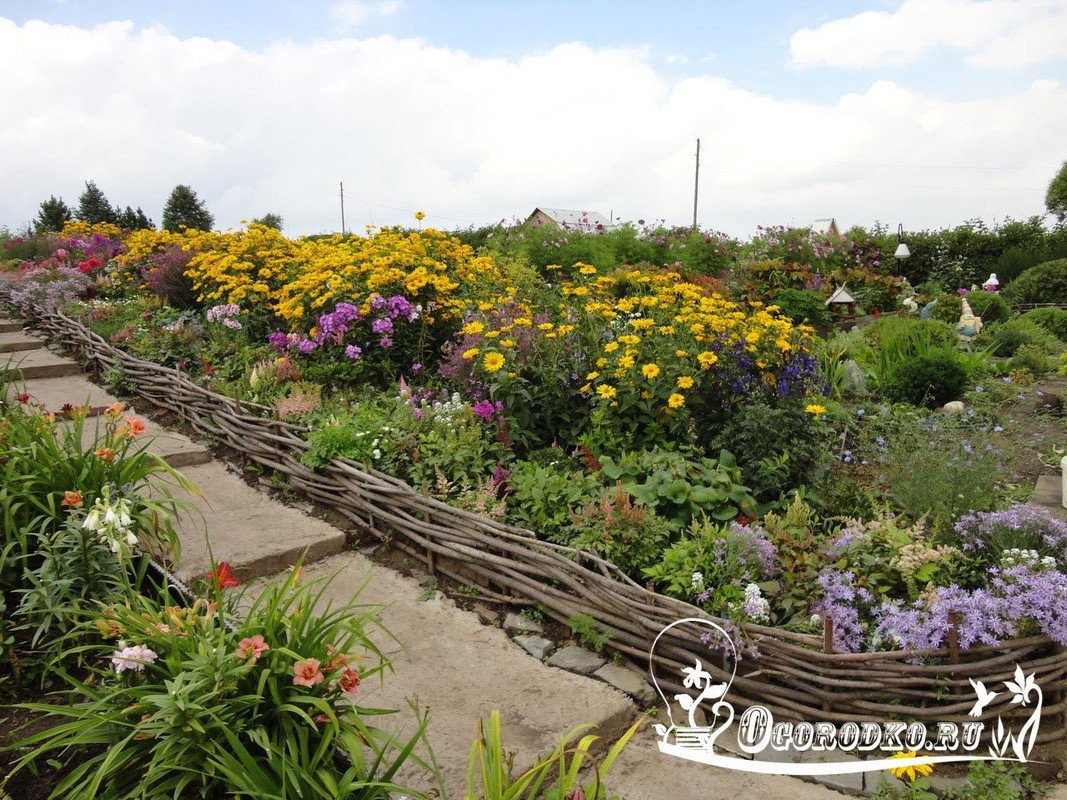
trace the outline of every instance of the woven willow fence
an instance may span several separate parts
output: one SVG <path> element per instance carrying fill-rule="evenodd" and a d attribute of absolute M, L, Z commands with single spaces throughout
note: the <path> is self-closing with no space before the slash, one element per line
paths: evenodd
<path fill-rule="evenodd" d="M 713 619 L 700 609 L 638 585 L 611 564 L 591 554 L 537 539 L 531 533 L 484 518 L 424 496 L 399 480 L 361 464 L 336 458 L 327 469 L 312 470 L 299 460 L 308 447 L 294 426 L 262 415 L 271 409 L 244 404 L 196 385 L 178 371 L 131 357 L 59 311 L 25 308 L 20 310 L 45 332 L 66 342 L 102 370 L 117 368 L 139 396 L 182 417 L 193 429 L 286 476 L 290 485 L 425 563 L 428 570 L 477 587 L 484 598 L 519 604 L 538 604 L 561 623 L 576 614 L 590 615 L 611 638 L 612 647 L 644 666 L 654 639 L 669 623 L 688 617 Z M 959 651 L 953 629 L 948 648 L 928 651 L 860 653 L 832 652 L 830 627 L 819 637 L 746 623 L 742 631 L 760 655 L 743 659 L 729 693 L 736 707 L 766 706 L 777 718 L 798 721 L 858 722 L 888 718 L 922 722 L 965 721 L 975 699 L 968 678 L 982 679 L 989 688 L 1013 677 L 1016 664 L 1033 676 L 1046 695 L 1039 742 L 1061 739 L 1067 734 L 1065 684 L 1067 652 L 1046 637 L 1033 637 Z M 699 638 L 678 625 L 657 643 L 656 676 L 665 695 L 686 691 L 677 677 L 698 658 L 718 682 L 730 676 Z M 980 719 L 1025 718 L 1030 710 L 1008 705 L 1004 691 L 1001 702 L 988 706 Z"/>

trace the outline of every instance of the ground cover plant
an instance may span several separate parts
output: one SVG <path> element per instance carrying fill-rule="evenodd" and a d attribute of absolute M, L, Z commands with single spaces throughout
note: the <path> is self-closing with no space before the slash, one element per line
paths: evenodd
<path fill-rule="evenodd" d="M 503 227 L 455 238 L 437 230 L 385 229 L 364 236 L 287 239 L 264 225 L 227 233 L 136 231 L 123 237 L 74 312 L 102 335 L 135 354 L 170 365 L 306 429 L 310 467 L 343 457 L 391 473 L 433 496 L 610 558 L 634 578 L 738 622 L 759 621 L 810 631 L 829 615 L 843 650 L 910 646 L 896 631 L 902 614 L 934 615 L 987 601 L 1000 610 L 982 615 L 972 642 L 987 642 L 1034 629 L 1061 639 L 1057 620 L 1036 613 L 1039 605 L 995 606 L 1055 589 L 1062 566 L 1003 564 L 961 544 L 956 526 L 969 514 L 1008 510 L 1024 500 L 1061 424 L 1055 314 L 1019 318 L 999 294 L 971 294 L 990 322 L 974 342 L 960 342 L 951 312 L 942 322 L 905 310 L 904 299 L 959 298 L 966 277 L 949 269 L 954 249 L 1038 237 L 1028 226 L 941 236 L 918 295 L 884 255 L 894 244 L 886 231 L 856 229 L 840 237 L 769 227 L 747 244 L 719 235 L 642 226 L 596 233 Z M 846 334 L 815 330 L 794 317 L 825 327 L 823 299 L 845 282 L 876 323 Z M 63 244 L 95 235 L 81 230 L 60 232 L 33 264 L 8 274 L 14 292 Z M 841 539 L 867 543 L 859 561 Z M 954 416 L 940 408 L 961 399 L 966 410 Z M 1042 430 L 1019 448 L 1027 426 Z"/>

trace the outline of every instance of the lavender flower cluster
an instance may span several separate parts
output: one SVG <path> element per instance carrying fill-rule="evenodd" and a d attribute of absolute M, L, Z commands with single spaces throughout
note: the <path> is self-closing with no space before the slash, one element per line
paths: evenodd
<path fill-rule="evenodd" d="M 964 550 L 994 550 L 998 552 L 1005 548 L 1005 542 L 1009 541 L 1014 544 L 1031 542 L 1036 546 L 1046 549 L 1062 564 L 1067 560 L 1067 522 L 1055 517 L 1047 510 L 1033 504 L 1019 504 L 1002 511 L 972 513 L 962 516 L 955 526 L 955 532 L 960 537 Z"/>
<path fill-rule="evenodd" d="M 295 350 L 300 353 L 307 354 L 327 345 L 343 346 L 347 334 L 369 319 L 371 333 L 378 337 L 378 345 L 383 349 L 392 348 L 396 322 L 401 319 L 411 323 L 421 316 L 422 306 L 414 305 L 402 295 L 396 295 L 387 299 L 375 293 L 369 300 L 370 313 L 366 319 L 357 306 L 346 302 L 338 302 L 333 311 L 320 315 L 310 335 L 277 331 L 270 334 L 268 340 L 271 346 L 279 352 Z M 369 343 L 365 341 L 361 344 L 348 344 L 344 346 L 345 357 L 354 360 L 361 358 Z"/>
<path fill-rule="evenodd" d="M 34 305 L 44 307 L 59 307 L 72 300 L 85 295 L 92 284 L 92 278 L 75 268 L 61 266 L 48 269 L 34 268 L 8 273 L 0 273 L 0 287 L 10 302 L 17 306 Z"/>
<path fill-rule="evenodd" d="M 220 322 L 229 329 L 238 330 L 242 329 L 243 325 L 239 320 L 234 318 L 240 314 L 240 309 L 238 305 L 231 303 L 229 304 L 217 305 L 209 309 L 206 313 L 207 322 Z"/>

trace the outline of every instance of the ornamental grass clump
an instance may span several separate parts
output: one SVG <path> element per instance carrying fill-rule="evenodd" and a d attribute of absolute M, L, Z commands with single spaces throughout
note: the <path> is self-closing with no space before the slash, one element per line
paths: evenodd
<path fill-rule="evenodd" d="M 199 599 L 187 607 L 172 606 L 155 598 L 137 596 L 116 603 L 84 622 L 93 639 L 79 650 L 84 661 L 91 665 L 91 680 L 68 679 L 82 699 L 70 705 L 29 704 L 25 707 L 50 714 L 57 724 L 18 743 L 28 751 L 13 768 L 16 773 L 45 758 L 66 762 L 66 772 L 51 796 L 69 800 L 144 797 L 299 797 L 386 798 L 393 792 L 407 791 L 392 781 L 422 735 L 424 721 L 410 741 L 398 742 L 371 725 L 368 718 L 387 711 L 360 705 L 360 689 L 389 665 L 370 635 L 376 608 L 351 602 L 336 607 L 325 600 L 330 579 L 301 581 L 299 565 L 280 583 L 268 586 L 257 597 L 228 591 L 237 582 L 223 563 L 212 570 L 210 599 Z"/>

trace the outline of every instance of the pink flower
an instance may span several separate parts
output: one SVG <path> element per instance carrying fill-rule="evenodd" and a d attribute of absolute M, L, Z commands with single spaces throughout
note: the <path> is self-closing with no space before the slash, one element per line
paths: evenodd
<path fill-rule="evenodd" d="M 320 669 L 320 660 L 311 658 L 303 661 L 299 661 L 295 663 L 293 668 L 294 676 L 293 681 L 294 685 L 311 687 L 316 685 L 324 680 L 324 676 Z"/>
<path fill-rule="evenodd" d="M 146 664 L 153 664 L 157 658 L 157 654 L 143 644 L 129 647 L 123 646 L 121 650 L 114 652 L 112 659 L 117 675 L 125 671 L 143 671 Z M 125 644 L 120 641 L 120 645 Z"/>
<path fill-rule="evenodd" d="M 356 694 L 360 680 L 359 673 L 350 668 L 346 668 L 338 681 L 339 688 L 344 692 L 350 694 Z"/>
<path fill-rule="evenodd" d="M 269 645 L 265 643 L 262 635 L 254 635 L 254 636 L 242 639 L 239 644 L 236 653 L 239 658 L 250 658 L 253 662 L 259 658 L 264 652 L 270 649 Z"/>

